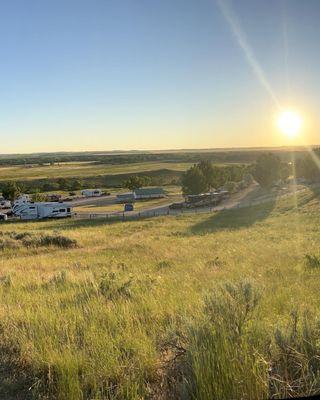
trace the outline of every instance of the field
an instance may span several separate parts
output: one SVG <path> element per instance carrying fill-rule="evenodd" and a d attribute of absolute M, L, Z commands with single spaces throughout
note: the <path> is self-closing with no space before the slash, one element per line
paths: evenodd
<path fill-rule="evenodd" d="M 93 177 L 99 175 L 111 175 L 135 173 L 142 173 L 148 171 L 154 171 L 163 169 L 167 169 L 175 171 L 184 171 L 190 167 L 191 163 L 161 162 L 148 162 L 113 165 L 107 164 L 99 164 L 87 162 L 80 162 L 76 163 L 64 163 L 52 165 L 44 165 L 4 167 L 0 167 L 0 180 L 30 180 L 39 179 L 62 178 L 72 178 Z"/>
<path fill-rule="evenodd" d="M 306 190 L 298 195 L 248 208 L 212 214 L 171 216 L 127 222 L 71 220 L 21 223 L 9 223 L 2 226 L 1 245 L 1 329 L 0 398 L 13 399 L 186 399 L 250 399 L 320 393 L 319 309 L 320 305 L 319 279 L 320 275 L 319 243 L 320 203 L 317 191 Z"/>

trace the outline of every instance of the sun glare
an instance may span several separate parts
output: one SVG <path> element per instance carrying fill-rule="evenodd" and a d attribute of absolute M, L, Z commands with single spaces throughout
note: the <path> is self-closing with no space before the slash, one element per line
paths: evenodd
<path fill-rule="evenodd" d="M 287 111 L 282 111 L 278 116 L 277 121 L 277 125 L 281 132 L 289 138 L 294 138 L 298 136 L 300 132 L 302 124 L 302 119 L 300 115 L 296 112 L 289 110 L 285 110 Z"/>

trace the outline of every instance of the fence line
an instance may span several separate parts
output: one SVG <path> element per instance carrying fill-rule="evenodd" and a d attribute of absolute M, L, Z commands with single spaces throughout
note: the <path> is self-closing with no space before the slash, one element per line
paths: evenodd
<path fill-rule="evenodd" d="M 254 205 L 261 204 L 256 202 L 249 202 L 251 203 L 241 205 L 241 203 L 229 208 L 227 207 L 218 207 L 196 208 L 192 209 L 170 210 L 169 208 L 158 213 L 156 210 L 148 211 L 131 212 L 113 213 L 92 213 L 88 214 L 84 213 L 78 213 L 73 215 L 74 218 L 85 219 L 106 219 L 111 221 L 120 220 L 120 221 L 146 218 L 171 215 L 176 216 L 190 214 L 190 215 L 217 212 L 221 212 L 234 209 L 246 208 Z"/>

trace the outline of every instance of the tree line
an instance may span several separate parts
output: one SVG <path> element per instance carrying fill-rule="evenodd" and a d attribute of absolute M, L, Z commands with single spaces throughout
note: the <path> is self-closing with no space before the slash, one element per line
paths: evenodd
<path fill-rule="evenodd" d="M 47 166 L 64 162 L 90 162 L 94 164 L 120 164 L 150 162 L 181 162 L 196 163 L 208 160 L 215 164 L 222 163 L 254 163 L 263 152 L 262 150 L 228 150 L 222 151 L 212 150 L 204 151 L 164 152 L 153 153 L 151 152 L 143 152 L 111 153 L 107 154 L 92 152 L 70 152 L 52 153 L 13 155 L 0 155 L 0 166 L 6 166 L 20 165 L 27 167 L 31 165 Z M 291 151 L 287 150 L 275 150 L 270 152 L 276 154 L 280 157 L 282 161 L 289 161 L 291 156 Z M 307 153 L 297 149 L 295 152 L 296 155 Z"/>
<path fill-rule="evenodd" d="M 285 162 L 275 153 L 268 153 L 260 154 L 255 163 L 248 165 L 238 165 L 216 166 L 207 160 L 194 165 L 182 175 L 182 190 L 184 194 L 199 194 L 213 190 L 232 182 L 237 182 L 249 179 L 249 175 L 264 188 L 269 188 L 278 182 L 284 182 L 291 176 L 298 178 L 304 178 L 310 181 L 320 181 L 320 148 L 311 153 L 303 156 L 292 162 Z"/>
<path fill-rule="evenodd" d="M 212 164 L 209 160 L 204 160 L 199 163 L 194 165 L 183 174 L 182 181 L 182 190 L 183 194 L 198 194 L 214 190 L 229 182 L 240 182 L 249 170 L 249 166 L 245 165 L 233 165 L 219 166 Z"/>

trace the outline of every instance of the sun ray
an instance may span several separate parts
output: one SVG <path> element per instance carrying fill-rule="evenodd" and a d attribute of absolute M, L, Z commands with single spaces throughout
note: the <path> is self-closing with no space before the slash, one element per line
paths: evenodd
<path fill-rule="evenodd" d="M 252 69 L 255 76 L 261 85 L 262 85 L 273 101 L 277 109 L 280 109 L 280 103 L 265 73 L 257 59 L 252 49 L 249 44 L 236 15 L 229 5 L 228 6 L 225 0 L 217 0 L 218 5 L 234 36 L 240 48 L 243 52 L 248 63 Z"/>

